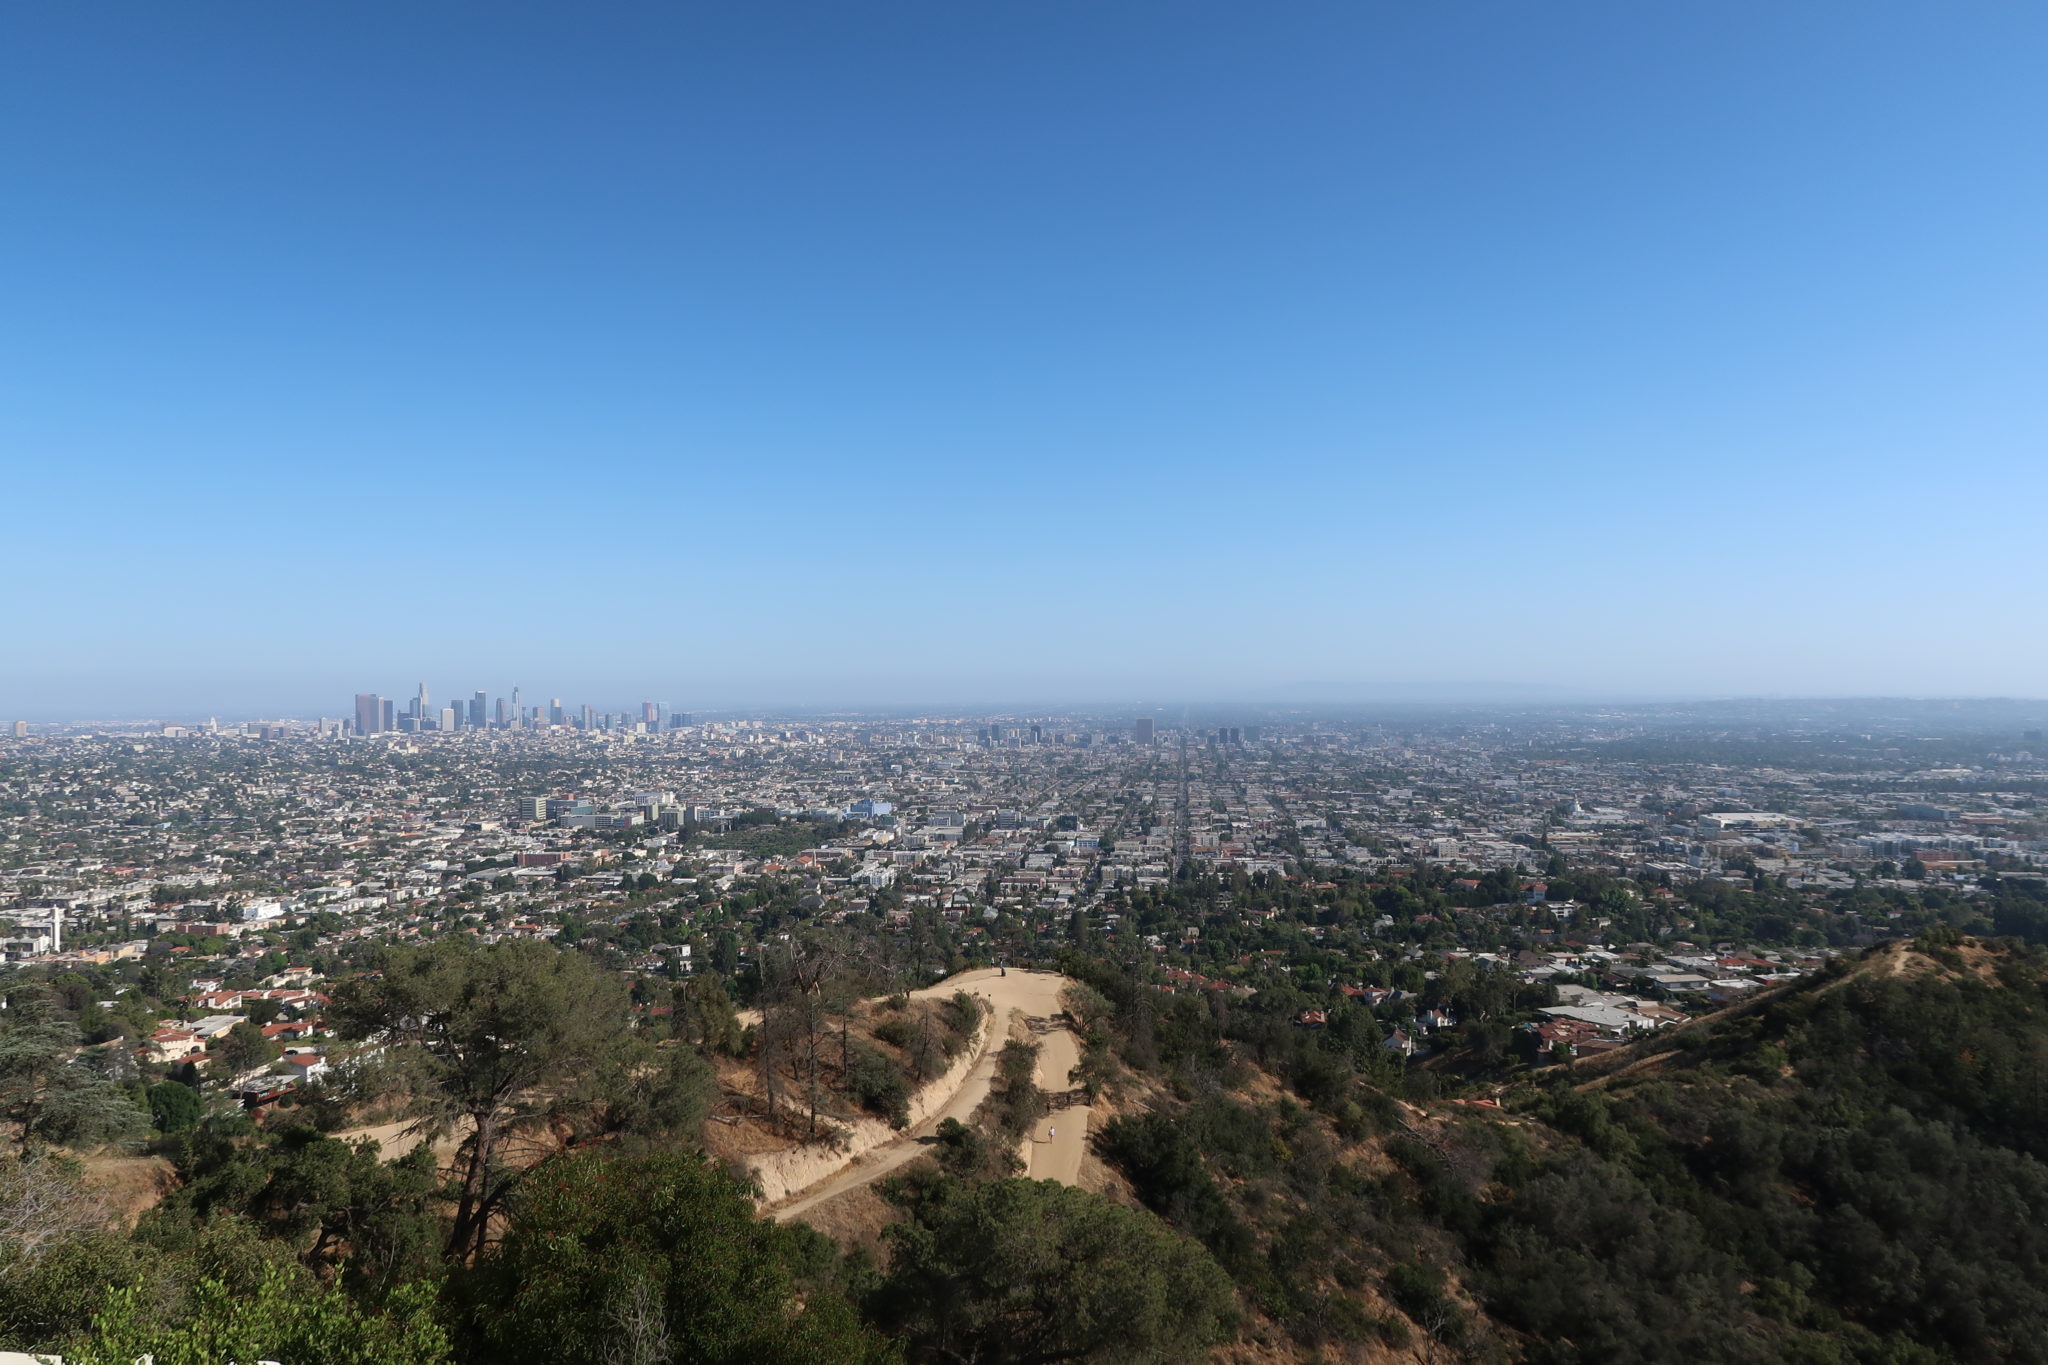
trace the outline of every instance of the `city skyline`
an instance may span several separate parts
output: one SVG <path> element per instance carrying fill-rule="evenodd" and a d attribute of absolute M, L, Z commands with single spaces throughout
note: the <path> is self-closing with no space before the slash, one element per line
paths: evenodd
<path fill-rule="evenodd" d="M 588 731 L 669 734 L 696 726 L 941 723 L 1033 728 L 1040 722 L 1148 737 L 1167 733 L 1262 724 L 1553 723 L 1572 714 L 1611 721 L 1630 714 L 1657 726 L 1678 720 L 1736 729 L 1757 724 L 1855 729 L 1860 717 L 1918 715 L 1937 728 L 1963 724 L 1984 731 L 2036 729 L 2048 721 L 2048 697 L 1761 696 L 1745 697 L 1580 698 L 1538 695 L 1515 698 L 1439 687 L 1434 693 L 1405 689 L 1376 696 L 1292 698 L 1148 697 L 958 701 L 856 705 L 763 705 L 702 700 L 597 703 L 548 693 L 529 702 L 525 688 L 460 690 L 445 706 L 430 703 L 432 689 L 422 682 L 404 699 L 375 692 L 353 692 L 343 704 L 239 713 L 223 708 L 102 715 L 0 717 L 13 737 L 164 728 L 166 733 L 240 732 L 265 736 L 316 733 L 345 737 L 479 731 L 539 734 Z"/>
<path fill-rule="evenodd" d="M 550 697 L 546 703 L 525 703 L 522 687 L 515 684 L 508 695 L 491 696 L 488 689 L 478 689 L 466 697 L 458 696 L 438 708 L 432 704 L 428 684 L 422 680 L 401 713 L 394 699 L 375 693 L 355 693 L 348 717 L 332 723 L 354 735 L 557 728 L 658 731 L 690 725 L 691 713 L 671 709 L 666 703 L 643 699 L 634 712 L 603 710 L 586 701 L 565 704 L 561 696 Z M 318 719 L 324 726 L 330 719 L 323 716 Z"/>

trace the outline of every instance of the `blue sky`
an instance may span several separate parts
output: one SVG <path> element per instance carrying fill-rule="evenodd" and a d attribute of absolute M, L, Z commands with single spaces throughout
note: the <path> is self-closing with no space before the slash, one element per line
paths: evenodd
<path fill-rule="evenodd" d="M 356 689 L 556 693 L 601 704 L 1254 697 L 1463 684 L 1553 694 L 2044 694 L 2048 565 L 2037 524 L 2048 486 L 2048 9 L 2006 4 L 1277 3 L 311 4 L 95 2 L 0 15 L 0 435 L 10 593 L 0 712 L 31 716 L 337 710 Z"/>

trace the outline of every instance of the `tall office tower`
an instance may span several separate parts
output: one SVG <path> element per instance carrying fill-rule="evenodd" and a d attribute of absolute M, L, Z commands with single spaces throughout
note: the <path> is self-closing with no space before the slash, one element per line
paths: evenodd
<path fill-rule="evenodd" d="M 376 700 L 378 709 L 377 722 L 374 729 L 386 732 L 396 730 L 395 700 L 378 696 Z"/>
<path fill-rule="evenodd" d="M 427 685 L 421 681 L 418 685 L 414 706 L 414 714 L 423 721 L 429 719 L 429 697 Z"/>
<path fill-rule="evenodd" d="M 19 738 L 27 737 L 29 733 L 29 723 L 23 719 L 13 722 L 12 730 L 14 737 Z"/>
<path fill-rule="evenodd" d="M 596 714 L 592 704 L 584 703 L 581 709 L 581 727 L 587 731 L 596 729 Z"/>
<path fill-rule="evenodd" d="M 1149 745 L 1153 743 L 1155 738 L 1155 720 L 1150 717 L 1143 717 L 1136 720 L 1133 727 L 1136 743 Z"/>
<path fill-rule="evenodd" d="M 657 703 L 650 701 L 643 701 L 641 711 L 641 718 L 643 722 L 651 726 L 658 723 L 658 710 Z"/>
<path fill-rule="evenodd" d="M 516 684 L 511 693 L 510 704 L 514 727 L 523 727 L 525 713 L 522 709 L 521 689 Z"/>
<path fill-rule="evenodd" d="M 468 724 L 470 728 L 477 729 L 485 728 L 487 721 L 486 711 L 488 699 L 486 691 L 479 689 L 473 695 L 468 707 Z"/>
<path fill-rule="evenodd" d="M 550 724 L 557 726 L 564 724 L 565 716 L 562 701 L 558 696 L 550 700 L 548 715 Z"/>
<path fill-rule="evenodd" d="M 365 735 L 376 732 L 379 727 L 380 710 L 379 705 L 380 698 L 373 694 L 355 694 L 354 703 L 354 720 L 355 732 L 359 735 Z"/>
<path fill-rule="evenodd" d="M 460 729 L 461 708 L 456 706 L 441 707 L 439 718 L 439 729 L 445 732 Z"/>
<path fill-rule="evenodd" d="M 497 728 L 501 730 L 508 728 L 510 724 L 507 699 L 503 697 L 498 697 L 495 704 L 495 723 Z"/>

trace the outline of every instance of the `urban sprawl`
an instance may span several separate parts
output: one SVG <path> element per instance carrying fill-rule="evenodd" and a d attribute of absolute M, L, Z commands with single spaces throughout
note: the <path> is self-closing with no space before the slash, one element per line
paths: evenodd
<path fill-rule="evenodd" d="M 437 708 L 423 685 L 403 704 L 366 692 L 343 720 L 72 726 L 15 724 L 0 750 L 0 969 L 71 984 L 86 1045 L 116 1074 L 178 1074 L 260 1109 L 349 1061 L 323 1024 L 324 990 L 379 946 L 456 935 L 547 940 L 597 951 L 651 1011 L 695 973 L 740 979 L 760 952 L 815 923 L 882 936 L 929 982 L 971 965 L 1048 963 L 1074 945 L 1121 957 L 1164 994 L 1301 992 L 1298 1027 L 1323 1027 L 1333 1006 L 1369 1005 L 1392 1064 L 1414 1068 L 1460 1052 L 1537 1062 L 1604 1049 L 1803 973 L 1876 941 L 1951 923 L 1982 930 L 1999 881 L 2048 872 L 2048 762 L 2038 729 L 1936 729 L 1922 717 L 1787 706 L 1750 716 L 1681 708 L 1348 718 L 1300 713 L 759 718 L 702 716 L 648 701 L 628 713 L 476 695 Z"/>

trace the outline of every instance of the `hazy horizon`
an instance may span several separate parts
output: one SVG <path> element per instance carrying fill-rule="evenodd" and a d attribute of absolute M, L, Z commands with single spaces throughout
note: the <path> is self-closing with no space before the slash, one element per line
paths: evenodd
<path fill-rule="evenodd" d="M 1285 719 L 1360 720 L 1457 713 L 1499 720 L 1521 714 L 1582 714 L 1611 708 L 1622 711 L 1818 707 L 1825 711 L 1885 713 L 1888 708 L 1953 707 L 1974 711 L 2014 709 L 2013 724 L 2048 724 L 2048 697 L 1884 694 L 1606 694 L 1481 684 L 1417 683 L 1236 694 L 1175 693 L 874 695 L 672 693 L 656 689 L 596 696 L 522 689 L 525 705 L 544 707 L 557 695 L 573 715 L 586 702 L 602 713 L 637 713 L 644 700 L 707 717 L 898 719 L 913 717 L 1069 716 L 1111 723 L 1124 717 L 1156 716 L 1162 725 Z M 353 690 L 326 704 L 204 705 L 25 711 L 0 716 L 0 721 L 62 726 L 163 722 L 347 719 Z M 429 685 L 433 707 L 467 700 L 476 689 L 443 690 Z M 369 689 L 405 707 L 413 688 Z M 511 694 L 508 688 L 487 690 L 492 700 Z"/>

